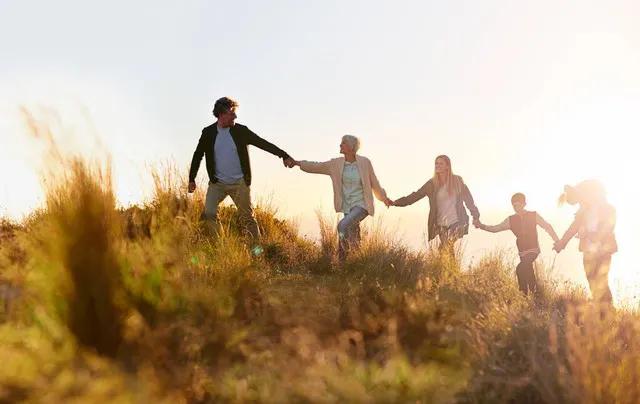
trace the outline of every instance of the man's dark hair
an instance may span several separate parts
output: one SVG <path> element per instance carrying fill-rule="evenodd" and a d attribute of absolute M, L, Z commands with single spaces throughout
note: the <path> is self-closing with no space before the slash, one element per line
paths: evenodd
<path fill-rule="evenodd" d="M 235 100 L 231 98 L 227 97 L 222 97 L 216 101 L 213 110 L 213 114 L 216 118 L 219 117 L 219 114 L 230 110 L 239 106 L 239 103 Z"/>
<path fill-rule="evenodd" d="M 513 203 L 517 202 L 526 203 L 526 196 L 522 193 L 515 193 L 511 198 L 511 202 Z"/>

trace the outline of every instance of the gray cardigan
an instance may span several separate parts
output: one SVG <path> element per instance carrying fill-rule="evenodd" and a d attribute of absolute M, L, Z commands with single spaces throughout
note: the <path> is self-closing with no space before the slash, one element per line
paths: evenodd
<path fill-rule="evenodd" d="M 418 190 L 410 194 L 395 201 L 395 206 L 408 206 L 418 201 L 426 196 L 429 200 L 430 208 L 428 220 L 428 240 L 430 241 L 437 236 L 436 230 L 438 209 L 436 198 L 436 188 L 432 178 Z M 464 234 L 468 234 L 469 226 L 469 217 L 464 206 L 466 205 L 474 219 L 479 219 L 480 215 L 479 211 L 468 188 L 461 177 L 456 175 L 454 177 L 456 193 L 456 210 L 459 220 L 458 224 L 464 227 Z"/>

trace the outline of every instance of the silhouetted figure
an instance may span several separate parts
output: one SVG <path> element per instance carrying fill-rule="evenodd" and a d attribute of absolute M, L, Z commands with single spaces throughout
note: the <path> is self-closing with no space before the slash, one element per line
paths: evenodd
<path fill-rule="evenodd" d="M 516 237 L 516 244 L 519 252 L 520 262 L 516 268 L 516 272 L 519 288 L 524 294 L 534 293 L 538 287 L 533 264 L 537 258 L 540 252 L 537 229 L 538 226 L 544 229 L 556 243 L 558 241 L 558 237 L 552 226 L 541 217 L 537 212 L 525 210 L 526 202 L 525 194 L 517 193 L 512 196 L 511 201 L 514 211 L 517 213 L 505 219 L 502 223 L 492 226 L 479 223 L 478 227 L 483 230 L 494 233 L 511 230 Z"/>
<path fill-rule="evenodd" d="M 580 239 L 579 249 L 583 254 L 584 269 L 586 274 L 594 301 L 608 306 L 612 306 L 612 296 L 608 282 L 608 275 L 610 268 L 612 255 L 617 251 L 617 244 L 614 232 L 616 221 L 616 212 L 614 207 L 607 202 L 606 195 L 603 185 L 595 180 L 586 180 L 574 186 L 565 186 L 565 191 L 561 198 L 561 202 L 566 202 L 571 205 L 579 204 L 580 208 L 576 214 L 573 222 L 562 238 L 555 244 L 554 249 L 558 252 L 562 251 L 570 240 L 576 235 Z"/>

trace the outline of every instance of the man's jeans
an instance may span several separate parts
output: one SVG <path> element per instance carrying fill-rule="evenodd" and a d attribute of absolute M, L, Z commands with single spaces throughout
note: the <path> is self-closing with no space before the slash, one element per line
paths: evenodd
<path fill-rule="evenodd" d="M 368 213 L 363 207 L 355 206 L 350 210 L 338 224 L 338 235 L 339 239 L 338 250 L 338 256 L 340 261 L 345 261 L 348 252 L 351 248 L 358 247 L 360 242 L 360 222 L 368 216 Z"/>
<path fill-rule="evenodd" d="M 212 224 L 217 222 L 217 213 L 219 204 L 224 200 L 226 196 L 230 196 L 238 210 L 241 225 L 251 237 L 253 242 L 259 241 L 260 233 L 251 204 L 250 189 L 243 180 L 241 180 L 234 184 L 224 184 L 219 182 L 215 183 L 209 182 L 209 184 L 206 196 L 204 216 L 207 221 Z"/>

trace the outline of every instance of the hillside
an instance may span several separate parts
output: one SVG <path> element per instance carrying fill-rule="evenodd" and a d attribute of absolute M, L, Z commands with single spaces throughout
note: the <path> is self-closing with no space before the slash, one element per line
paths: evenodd
<path fill-rule="evenodd" d="M 380 228 L 365 234 L 364 247 L 339 268 L 333 259 L 335 248 L 333 224 L 320 219 L 323 237 L 319 243 L 299 237 L 295 226 L 269 207 L 259 207 L 256 214 L 265 239 L 265 256 L 252 259 L 242 239 L 233 207 L 221 210 L 221 231 L 213 235 L 199 220 L 203 195 L 188 196 L 183 180 L 171 172 L 156 174 L 155 196 L 146 205 L 117 210 L 108 173 L 73 159 L 64 174 L 48 186 L 46 207 L 18 223 L 3 221 L 0 227 L 0 292 L 3 302 L 0 318 L 0 402 L 216 402 L 220 401 L 297 402 L 393 402 L 636 403 L 640 394 L 640 317 L 627 311 L 604 314 L 595 311 L 579 291 L 561 290 L 547 280 L 540 297 L 526 299 L 518 292 L 511 262 L 499 253 L 486 256 L 471 268 L 459 268 L 460 257 L 440 256 L 437 251 L 412 252 Z"/>

